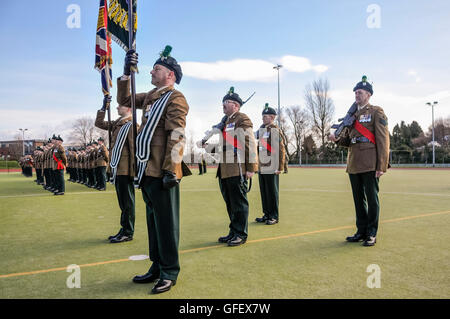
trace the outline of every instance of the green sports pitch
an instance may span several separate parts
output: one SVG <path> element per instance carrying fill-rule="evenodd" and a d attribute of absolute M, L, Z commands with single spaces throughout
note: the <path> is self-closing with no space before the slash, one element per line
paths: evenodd
<path fill-rule="evenodd" d="M 392 169 L 380 179 L 380 221 L 377 243 L 374 247 L 365 247 L 358 243 L 347 243 L 344 238 L 355 233 L 355 215 L 348 176 L 343 168 L 290 168 L 289 173 L 280 176 L 280 222 L 275 225 L 258 224 L 253 219 L 262 216 L 257 175 L 249 195 L 249 238 L 245 246 L 231 247 L 218 243 L 217 238 L 228 233 L 228 218 L 215 175 L 215 169 L 210 169 L 206 175 L 193 175 L 181 181 L 180 260 L 181 270 L 176 287 L 162 295 L 150 295 L 152 284 L 134 284 L 131 280 L 134 275 L 146 273 L 151 263 L 140 256 L 149 255 L 144 204 L 140 190 L 136 190 L 136 223 L 133 241 L 116 244 L 109 243 L 107 237 L 118 232 L 120 213 L 113 185 L 102 192 L 66 181 L 66 195 L 55 196 L 19 173 L 0 173 L 0 299 L 25 298 L 92 299 L 97 298 L 230 299 L 376 298 L 450 298 L 450 170 L 416 169 Z"/>

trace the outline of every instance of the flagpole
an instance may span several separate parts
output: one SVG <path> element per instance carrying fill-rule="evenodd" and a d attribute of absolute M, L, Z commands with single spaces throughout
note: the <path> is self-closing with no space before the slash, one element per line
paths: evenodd
<path fill-rule="evenodd" d="M 136 96 L 135 81 L 135 73 L 132 67 L 130 71 L 131 97 L 132 117 L 133 139 L 134 149 L 136 149 L 137 126 L 136 117 L 135 94 Z M 136 50 L 136 48 L 133 37 L 134 31 L 134 19 L 133 4 L 133 0 L 128 0 L 128 19 L 129 37 L 129 41 L 128 50 L 132 49 Z M 135 158 L 134 165 L 135 176 L 137 177 L 137 165 L 136 154 L 132 154 Z"/>
<path fill-rule="evenodd" d="M 111 117 L 110 104 L 109 107 L 107 109 L 108 129 L 108 152 L 111 152 L 111 142 L 112 138 L 111 125 Z M 110 80 L 110 67 L 109 62 L 107 62 L 105 68 L 105 76 L 107 80 L 108 93 L 107 96 L 110 96 L 110 86 L 109 88 Z"/>

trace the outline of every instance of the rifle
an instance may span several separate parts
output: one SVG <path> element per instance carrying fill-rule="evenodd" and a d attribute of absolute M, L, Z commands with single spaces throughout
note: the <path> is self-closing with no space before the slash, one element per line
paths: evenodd
<path fill-rule="evenodd" d="M 225 115 L 218 124 L 212 126 L 212 129 L 205 132 L 205 136 L 204 137 L 197 145 L 200 147 L 204 145 L 205 145 L 209 138 L 210 138 L 216 133 L 218 133 L 217 129 L 220 132 L 222 132 L 224 127 L 227 120 L 227 116 Z M 254 96 L 256 92 L 255 92 L 247 98 L 243 103 L 241 107 L 246 103 Z"/>
<path fill-rule="evenodd" d="M 339 138 L 342 132 L 345 127 L 352 127 L 356 118 L 355 119 L 355 114 L 358 109 L 358 106 L 356 102 L 354 102 L 348 111 L 344 118 L 342 118 L 338 119 L 339 124 L 334 124 L 330 127 L 336 130 L 334 134 L 337 140 Z"/>

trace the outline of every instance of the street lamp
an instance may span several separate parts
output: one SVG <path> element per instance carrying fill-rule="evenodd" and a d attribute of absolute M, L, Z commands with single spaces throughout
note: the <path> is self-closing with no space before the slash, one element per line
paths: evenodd
<path fill-rule="evenodd" d="M 25 131 L 29 130 L 26 128 L 25 129 L 19 128 L 20 131 L 22 131 L 22 136 L 23 152 L 22 156 L 26 155 L 25 154 L 24 138 Z"/>
<path fill-rule="evenodd" d="M 272 68 L 275 69 L 276 69 L 278 73 L 278 126 L 280 126 L 280 117 L 281 113 L 280 106 L 280 84 L 279 71 L 281 67 L 282 69 L 282 65 L 278 64 Z"/>
<path fill-rule="evenodd" d="M 434 168 L 435 166 L 435 141 L 434 124 L 434 106 L 439 103 L 436 101 L 432 102 L 434 103 L 428 102 L 425 104 L 428 105 L 432 107 L 432 164 Z"/>

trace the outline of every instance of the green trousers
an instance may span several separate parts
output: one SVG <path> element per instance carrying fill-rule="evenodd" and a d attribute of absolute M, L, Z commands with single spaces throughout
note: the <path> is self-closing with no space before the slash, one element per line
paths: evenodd
<path fill-rule="evenodd" d="M 106 186 L 106 167 L 104 166 L 100 166 L 95 168 L 96 180 L 96 187 L 101 188 L 105 188 Z"/>
<path fill-rule="evenodd" d="M 247 239 L 248 235 L 248 227 L 249 205 L 246 192 L 247 186 L 247 179 L 242 184 L 241 181 L 240 176 L 236 176 L 223 179 L 219 177 L 219 186 L 223 197 L 225 201 L 230 221 L 229 228 L 229 234 L 241 237 L 243 239 Z"/>
<path fill-rule="evenodd" d="M 119 206 L 121 210 L 121 215 L 120 222 L 122 229 L 122 233 L 127 236 L 133 236 L 134 232 L 135 218 L 135 191 L 133 181 L 133 177 L 125 175 L 117 175 L 115 185 Z"/>
<path fill-rule="evenodd" d="M 176 280 L 180 270 L 178 250 L 179 242 L 179 211 L 180 207 L 179 194 L 179 185 L 173 187 L 167 190 L 162 188 L 162 178 L 158 178 L 145 176 L 142 185 L 142 193 L 144 201 L 146 204 L 146 211 L 149 246 L 149 256 L 152 263 L 149 272 L 153 274 L 159 274 L 160 279 Z"/>
<path fill-rule="evenodd" d="M 64 174 L 64 170 L 62 169 L 58 170 L 57 168 L 57 170 L 53 170 L 54 177 L 54 181 L 55 187 L 59 192 L 65 192 L 65 185 Z"/>
<path fill-rule="evenodd" d="M 349 174 L 352 190 L 356 214 L 356 219 L 357 233 L 360 234 L 370 236 L 376 236 L 378 228 L 379 216 L 379 201 L 378 197 L 379 187 L 379 178 L 376 178 L 375 171 L 357 174 Z"/>
<path fill-rule="evenodd" d="M 261 199 L 262 203 L 262 207 L 264 216 L 270 219 L 279 219 L 279 175 L 273 174 L 264 174 L 258 173 Z"/>

